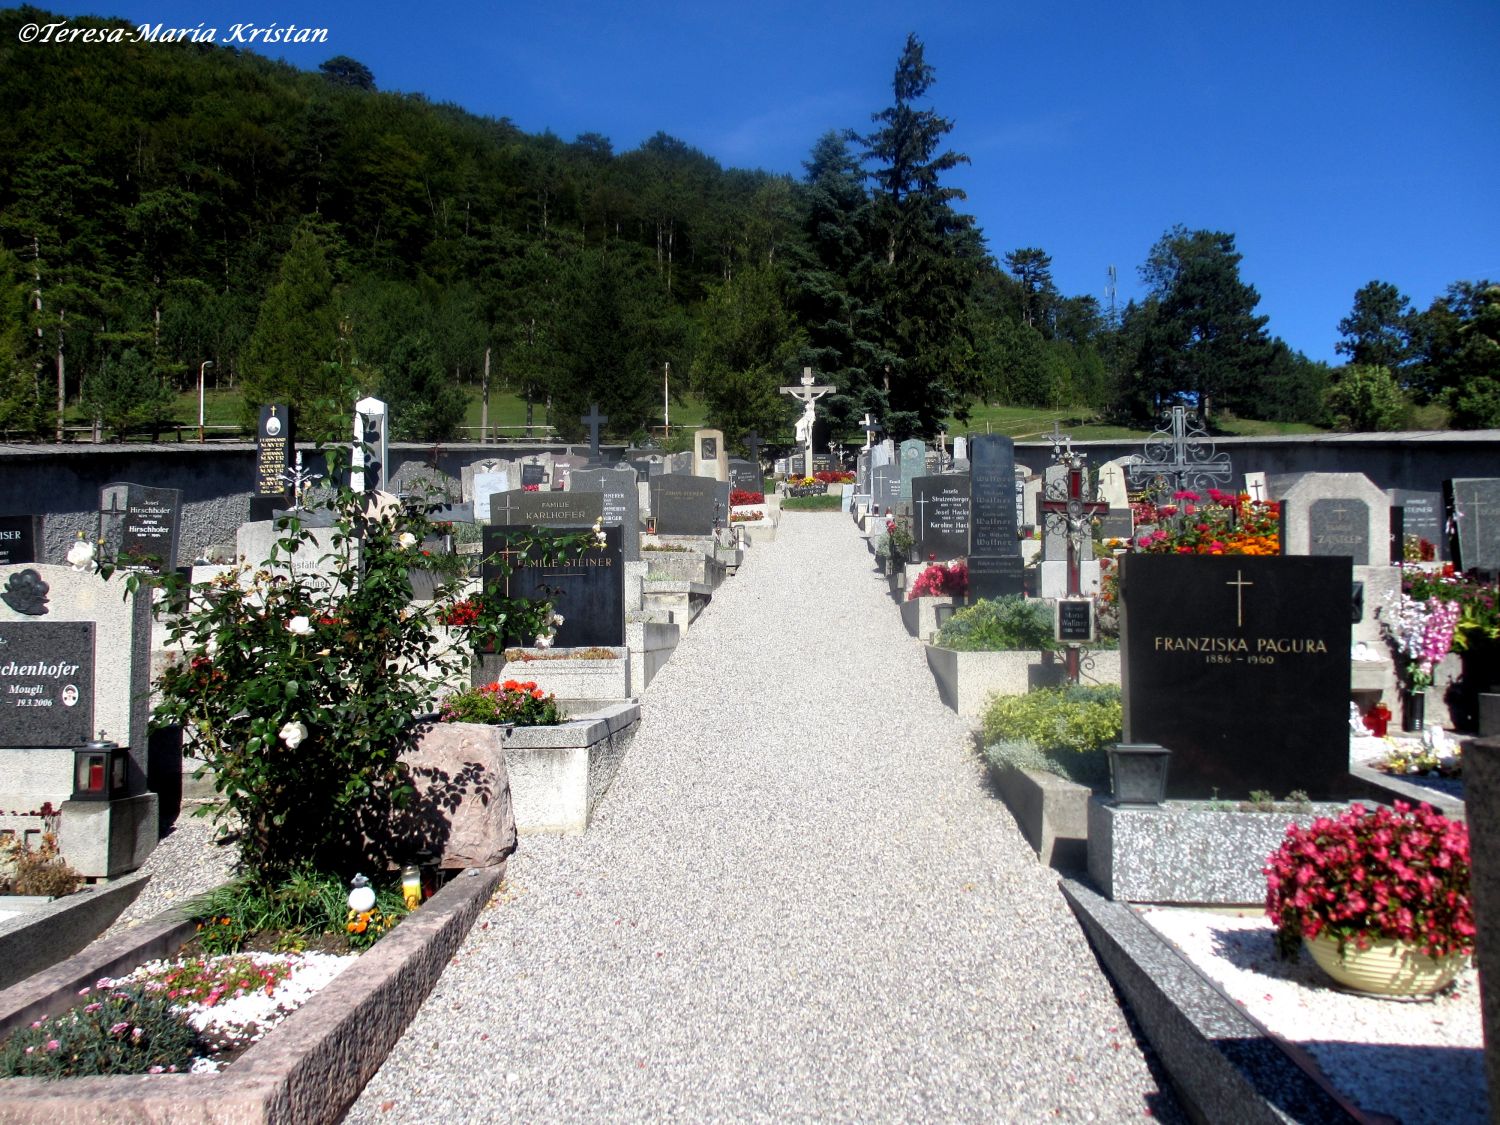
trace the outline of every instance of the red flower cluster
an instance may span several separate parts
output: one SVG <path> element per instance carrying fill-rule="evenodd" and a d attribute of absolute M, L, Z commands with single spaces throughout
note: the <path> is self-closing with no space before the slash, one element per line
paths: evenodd
<path fill-rule="evenodd" d="M 959 561 L 947 566 L 936 564 L 929 565 L 912 584 L 908 594 L 908 601 L 925 596 L 965 596 L 968 591 L 968 570 L 965 562 Z"/>
<path fill-rule="evenodd" d="M 478 621 L 481 609 L 478 599 L 472 598 L 457 602 L 445 608 L 439 612 L 437 620 L 442 625 L 451 627 L 472 626 Z"/>
<path fill-rule="evenodd" d="M 765 502 L 764 492 L 736 489 L 731 492 L 729 505 L 734 506 L 757 505 Z"/>
<path fill-rule="evenodd" d="M 478 690 L 495 695 L 502 695 L 508 693 L 529 694 L 533 699 L 540 700 L 546 698 L 546 693 L 542 692 L 535 681 L 527 681 L 523 682 L 510 679 L 502 683 L 496 682 L 481 686 Z"/>
<path fill-rule="evenodd" d="M 1266 912 L 1276 924 L 1278 945 L 1288 954 L 1303 937 L 1312 938 L 1326 932 L 1337 938 L 1341 952 L 1350 941 L 1363 951 L 1378 937 L 1410 942 L 1432 957 L 1473 952 L 1476 931 L 1470 900 L 1470 851 L 1466 824 L 1451 821 L 1424 804 L 1415 809 L 1399 800 L 1394 807 L 1367 812 L 1358 803 L 1336 820 L 1321 817 L 1306 827 L 1293 825 L 1264 870 L 1268 885 Z"/>
<path fill-rule="evenodd" d="M 855 481 L 856 476 L 853 472 L 841 471 L 818 471 L 813 474 L 815 480 L 826 484 L 841 483 L 850 483 Z"/>

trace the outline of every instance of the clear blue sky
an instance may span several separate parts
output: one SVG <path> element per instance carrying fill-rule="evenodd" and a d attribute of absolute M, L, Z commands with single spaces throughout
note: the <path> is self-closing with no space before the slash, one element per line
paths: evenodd
<path fill-rule="evenodd" d="M 1233 232 L 1271 330 L 1313 358 L 1333 360 L 1338 320 L 1349 312 L 1355 290 L 1373 278 L 1393 282 L 1423 308 L 1455 280 L 1500 279 L 1500 112 L 1493 97 L 1500 32 L 1498 0 L 1268 0 L 1256 5 L 1192 2 L 1018 4 L 1001 0 L 948 3 L 623 0 L 434 4 L 96 1 L 51 10 L 218 28 L 221 43 L 234 23 L 328 28 L 327 45 L 264 49 L 307 69 L 338 53 L 370 66 L 381 89 L 414 92 L 571 139 L 580 132 L 602 132 L 620 153 L 664 130 L 727 164 L 799 175 L 815 138 L 830 128 L 868 129 L 870 114 L 890 104 L 892 71 L 908 30 L 920 35 L 937 76 L 931 104 L 955 123 L 950 145 L 974 161 L 954 176 L 996 256 L 1022 245 L 1046 249 L 1061 291 L 1104 296 L 1108 266 L 1118 268 L 1120 304 L 1141 292 L 1138 269 L 1153 243 L 1173 224 Z"/>

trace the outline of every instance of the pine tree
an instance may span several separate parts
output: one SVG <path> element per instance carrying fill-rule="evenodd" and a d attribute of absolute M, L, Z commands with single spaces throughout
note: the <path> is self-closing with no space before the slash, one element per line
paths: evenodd
<path fill-rule="evenodd" d="M 788 401 L 778 390 L 794 373 L 805 336 L 796 328 L 786 306 L 784 274 L 776 267 L 767 265 L 740 269 L 734 278 L 711 289 L 703 305 L 699 343 L 693 363 L 693 381 L 705 403 L 710 424 L 724 431 L 729 440 L 736 441 L 752 428 L 769 433 L 786 426 Z"/>
<path fill-rule="evenodd" d="M 956 212 L 951 204 L 966 197 L 961 190 L 941 183 L 944 176 L 969 158 L 940 147 L 953 124 L 933 110 L 916 106 L 934 82 L 934 69 L 925 63 L 922 43 L 910 34 L 893 77 L 895 104 L 872 117 L 879 128 L 863 139 L 874 185 L 870 238 L 872 253 L 862 277 L 862 297 L 879 310 L 880 352 L 873 357 L 877 376 L 890 401 L 887 429 L 893 437 L 934 434 L 950 411 L 958 404 L 972 342 L 966 338 L 966 305 L 983 260 L 982 245 L 971 217 Z"/>

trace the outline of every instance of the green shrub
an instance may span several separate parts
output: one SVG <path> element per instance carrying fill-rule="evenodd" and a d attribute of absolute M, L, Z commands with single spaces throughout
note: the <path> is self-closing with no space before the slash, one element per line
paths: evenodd
<path fill-rule="evenodd" d="M 1028 600 L 1018 594 L 994 599 L 983 600 L 952 615 L 939 633 L 937 642 L 940 646 L 961 651 L 1056 650 L 1051 610 L 1046 603 Z"/>
<path fill-rule="evenodd" d="M 817 495 L 815 496 L 788 496 L 783 498 L 781 506 L 784 511 L 840 511 L 842 507 L 842 500 L 840 496 Z"/>
<path fill-rule="evenodd" d="M 1046 751 L 1082 751 L 1099 749 L 1120 740 L 1123 714 L 1119 687 L 1069 685 L 1062 688 L 1042 689 L 1020 696 L 998 696 L 990 703 L 983 716 L 983 738 L 986 745 L 993 742 L 1025 740 Z"/>
<path fill-rule="evenodd" d="M 1109 770 L 1107 754 L 1103 747 L 1079 751 L 1070 749 L 1043 749 L 1026 740 L 1011 740 L 991 743 L 984 748 L 985 758 L 997 768 L 1048 772 L 1089 788 L 1102 791 L 1109 786 Z"/>
<path fill-rule="evenodd" d="M 133 983 L 127 986 L 86 989 L 77 1006 L 60 1015 L 41 1019 L 15 1031 L 0 1048 L 0 1077 L 29 1077 L 52 1079 L 94 1075 L 155 1073 L 165 1071 L 186 1072 L 200 1041 L 184 1013 L 174 1010 L 164 991 Z"/>

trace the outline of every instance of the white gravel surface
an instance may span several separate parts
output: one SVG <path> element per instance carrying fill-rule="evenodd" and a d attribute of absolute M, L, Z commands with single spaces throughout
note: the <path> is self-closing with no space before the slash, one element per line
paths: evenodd
<path fill-rule="evenodd" d="M 140 870 L 151 875 L 144 889 L 102 936 L 110 937 L 149 920 L 162 911 L 210 890 L 231 879 L 235 850 L 215 843 L 216 827 L 211 819 L 191 815 L 192 806 L 184 806 L 170 834 L 161 841 Z"/>
<path fill-rule="evenodd" d="M 523 839 L 506 889 L 485 911 L 422 1010 L 347 1118 L 352 1122 L 671 1120 L 1128 1121 L 1149 1115 L 1181 1120 L 1172 1096 L 1161 1092 L 1112 991 L 1047 869 L 1040 866 L 1001 803 L 987 792 L 964 722 L 941 705 L 919 643 L 907 636 L 862 540 L 845 516 L 787 513 L 775 542 L 752 549 L 645 693 L 641 728 L 585 837 Z"/>
<path fill-rule="evenodd" d="M 1478 972 L 1471 967 L 1461 974 L 1452 990 L 1428 999 L 1401 1000 L 1366 997 L 1336 989 L 1306 953 L 1288 963 L 1277 958 L 1271 921 L 1262 915 L 1237 916 L 1216 912 L 1155 908 L 1141 912 L 1146 920 L 1269 1032 L 1304 1046 L 1337 1089 L 1364 1110 L 1389 1115 L 1405 1124 L 1486 1122 L 1487 1116 Z"/>

